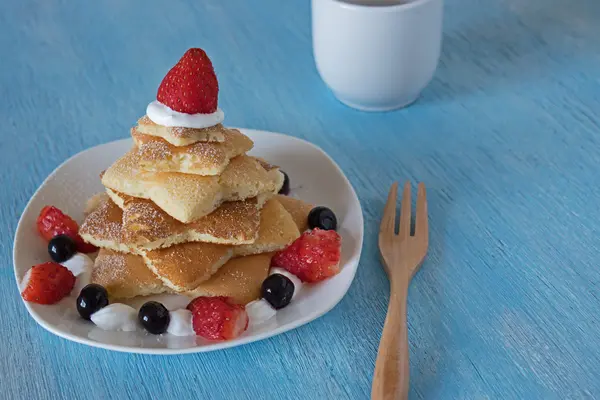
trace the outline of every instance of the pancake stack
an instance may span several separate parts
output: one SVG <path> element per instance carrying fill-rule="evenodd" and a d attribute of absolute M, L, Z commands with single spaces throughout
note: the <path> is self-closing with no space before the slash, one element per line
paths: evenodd
<path fill-rule="evenodd" d="M 107 195 L 95 197 L 96 203 L 91 209 L 80 229 L 83 239 L 101 249 L 96 259 L 91 281 L 104 286 L 112 298 L 126 298 L 163 293 L 177 293 L 193 296 L 230 296 L 243 304 L 258 298 L 261 284 L 268 274 L 272 254 L 284 248 L 297 238 L 305 227 L 310 205 L 278 194 L 285 179 L 279 168 L 262 159 L 246 155 L 253 146 L 252 140 L 236 129 L 229 129 L 220 124 L 204 129 L 160 126 L 144 116 L 131 131 L 134 144 L 132 149 L 108 168 L 101 177 Z"/>

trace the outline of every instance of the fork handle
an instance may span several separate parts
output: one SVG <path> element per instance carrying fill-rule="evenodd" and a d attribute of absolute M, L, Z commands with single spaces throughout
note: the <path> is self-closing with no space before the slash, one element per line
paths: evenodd
<path fill-rule="evenodd" d="M 373 380 L 371 396 L 371 400 L 404 400 L 408 398 L 409 382 L 409 355 L 407 325 L 407 300 L 408 282 L 395 283 L 392 279 L 388 309 L 383 329 L 377 356 Z"/>

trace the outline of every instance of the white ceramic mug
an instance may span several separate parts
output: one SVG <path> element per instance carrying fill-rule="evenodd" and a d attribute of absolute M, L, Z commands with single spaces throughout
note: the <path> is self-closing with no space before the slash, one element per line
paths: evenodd
<path fill-rule="evenodd" d="M 404 107 L 415 101 L 432 78 L 438 63 L 441 48 L 443 0 L 382 1 L 356 0 L 312 0 L 312 27 L 314 56 L 319 74 L 339 100 L 351 107 L 367 111 L 384 111 Z"/>

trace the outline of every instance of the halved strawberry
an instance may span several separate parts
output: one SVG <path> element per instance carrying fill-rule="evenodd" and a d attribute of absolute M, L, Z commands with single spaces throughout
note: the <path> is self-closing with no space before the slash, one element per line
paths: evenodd
<path fill-rule="evenodd" d="M 85 242 L 81 236 L 77 235 L 78 236 L 74 238 L 74 240 L 77 246 L 77 250 L 78 252 L 87 254 L 96 252 L 98 249 L 97 247 L 89 243 Z"/>
<path fill-rule="evenodd" d="M 218 97 L 218 82 L 211 61 L 205 52 L 199 48 L 190 48 L 178 62 L 166 75 L 160 85 L 157 94 L 157 100 L 161 103 L 176 111 L 183 113 L 192 114 L 200 113 L 207 114 L 214 113 L 217 109 Z"/>
<path fill-rule="evenodd" d="M 31 268 L 25 276 L 21 285 L 22 290 L 21 294 L 24 300 L 40 304 L 53 304 L 59 301 L 70 293 L 74 286 L 75 282 L 75 277 L 67 268 L 57 263 L 48 262 L 46 263 L 37 265 Z"/>
<path fill-rule="evenodd" d="M 248 326 L 248 316 L 244 306 L 237 304 L 227 297 L 197 297 L 188 304 L 187 309 L 192 312 L 192 322 L 195 333 L 200 336 L 210 340 L 229 340 L 238 336 L 246 330 Z"/>
<path fill-rule="evenodd" d="M 285 249 L 277 253 L 272 259 L 271 266 L 285 269 L 299 278 L 303 281 L 311 283 L 321 281 L 333 276 L 339 272 L 339 265 L 341 253 L 341 238 L 338 233 L 332 230 L 324 230 L 316 228 L 311 231 L 305 232 L 289 246 Z"/>
<path fill-rule="evenodd" d="M 42 237 L 47 241 L 49 241 L 56 236 L 62 234 L 70 236 L 74 240 L 77 245 L 77 251 L 84 253 L 91 253 L 98 250 L 95 246 L 85 243 L 78 233 L 79 228 L 77 222 L 57 208 L 53 206 L 45 206 L 41 211 L 37 219 L 37 228 Z"/>
<path fill-rule="evenodd" d="M 37 219 L 37 227 L 39 232 L 46 241 L 50 241 L 54 237 L 58 235 L 64 234 L 74 238 L 78 235 L 78 226 L 77 222 L 57 208 L 53 206 L 45 206 L 41 211 Z"/>

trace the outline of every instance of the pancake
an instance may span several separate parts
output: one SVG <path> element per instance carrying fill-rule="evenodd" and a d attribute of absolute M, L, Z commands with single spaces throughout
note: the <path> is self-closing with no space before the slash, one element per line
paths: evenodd
<path fill-rule="evenodd" d="M 308 229 L 308 215 L 314 207 L 314 205 L 305 202 L 299 199 L 288 196 L 281 195 L 277 195 L 275 197 L 286 210 L 292 217 L 300 232 L 301 233 Z"/>
<path fill-rule="evenodd" d="M 209 278 L 232 257 L 232 253 L 231 246 L 203 243 L 183 243 L 168 248 L 149 251 L 142 255 L 147 267 L 162 281 L 164 285 L 177 292 L 181 292 L 195 288 L 202 282 Z"/>
<path fill-rule="evenodd" d="M 146 115 L 138 120 L 136 129 L 141 133 L 162 138 L 175 146 L 186 146 L 198 142 L 221 142 L 225 141 L 225 132 L 229 130 L 219 124 L 212 127 L 200 129 L 180 127 L 168 127 L 156 124 Z"/>
<path fill-rule="evenodd" d="M 269 253 L 232 259 L 221 268 L 209 279 L 202 283 L 197 288 L 185 293 L 191 297 L 204 296 L 225 296 L 233 298 L 234 301 L 240 304 L 246 304 L 260 297 L 261 287 L 263 281 L 268 276 L 272 253 Z"/>
<path fill-rule="evenodd" d="M 147 251 L 156 249 L 159 242 L 164 246 L 176 247 L 179 239 L 195 237 L 198 242 L 229 244 L 226 241 L 235 226 L 241 232 L 250 225 L 248 231 L 257 232 L 256 239 L 251 243 L 234 246 L 234 256 L 241 256 L 276 251 L 284 248 L 300 235 L 292 217 L 279 202 L 273 198 L 267 201 L 258 213 L 257 205 L 261 200 L 256 199 L 244 201 L 244 205 L 225 203 L 217 212 L 205 217 L 208 221 L 203 225 L 204 218 L 196 223 L 176 225 L 186 227 L 186 231 L 166 235 L 162 229 L 174 229 L 172 224 L 179 224 L 176 220 L 165 221 L 168 216 L 162 213 L 160 218 L 151 213 L 136 221 L 135 215 L 140 210 L 134 207 L 130 209 L 127 204 L 131 197 L 113 193 L 112 197 L 106 200 L 86 218 L 80 229 L 80 234 L 85 241 L 98 247 L 136 254 L 143 254 Z M 236 218 L 234 214 L 228 214 L 229 207 L 234 208 L 240 207 L 251 210 L 253 218 L 258 217 L 260 222 L 257 228 L 248 216 Z M 149 208 L 154 207 L 151 202 L 134 199 L 134 203 Z M 116 198 L 128 211 L 124 211 L 111 199 Z M 162 237 L 153 241 L 144 241 L 146 237 Z M 197 226 L 198 230 L 188 229 Z M 221 208 L 224 215 L 219 216 Z M 134 236 L 138 241 L 131 240 Z M 137 231 L 144 233 L 138 235 Z"/>
<path fill-rule="evenodd" d="M 258 237 L 260 222 L 260 210 L 269 196 L 263 195 L 242 201 L 226 202 L 214 211 L 194 222 L 186 224 L 180 222 L 170 216 L 149 200 L 136 198 L 108 190 L 109 195 L 123 210 L 122 226 L 123 232 L 123 241 L 131 246 L 150 250 L 170 246 L 174 244 L 188 242 L 204 242 L 236 245 L 253 243 Z"/>
<path fill-rule="evenodd" d="M 220 176 L 219 180 L 222 187 L 224 199 L 228 201 L 235 201 L 257 196 L 264 193 L 275 194 L 281 189 L 284 181 L 284 175 L 280 172 L 279 167 L 269 164 L 258 158 L 247 156 L 240 156 L 231 160 L 229 165 Z"/>
<path fill-rule="evenodd" d="M 101 182 L 106 187 L 135 197 L 148 198 L 144 177 L 153 173 L 145 172 L 139 170 L 139 159 L 137 156 L 137 150 L 134 146 L 130 151 L 116 161 L 106 170 L 101 175 Z M 214 178 L 205 178 L 210 182 Z"/>
<path fill-rule="evenodd" d="M 123 212 L 111 199 L 107 199 L 87 217 L 80 231 L 83 238 L 88 242 L 104 248 L 103 250 L 112 249 L 107 253 L 112 254 L 117 250 L 143 256 L 145 264 L 163 284 L 171 290 L 177 292 L 187 291 L 196 288 L 199 284 L 208 279 L 231 258 L 277 251 L 284 248 L 299 236 L 299 232 L 291 216 L 277 200 L 271 199 L 266 202 L 260 213 L 260 226 L 257 240 L 252 244 L 233 246 L 209 243 L 193 242 L 178 244 L 165 248 L 153 250 L 148 250 L 123 243 L 122 222 Z"/>
<path fill-rule="evenodd" d="M 278 251 L 283 249 L 300 236 L 300 233 L 292 217 L 281 204 L 277 199 L 271 199 L 265 205 L 261 211 L 261 219 L 258 238 L 254 243 L 244 245 L 234 246 L 233 251 L 235 257 Z"/>
<path fill-rule="evenodd" d="M 187 291 L 195 288 L 202 282 L 207 280 L 214 274 L 231 258 L 273 252 L 283 249 L 300 235 L 298 230 L 291 216 L 277 200 L 271 199 L 265 205 L 261 211 L 261 225 L 258 238 L 253 244 L 237 246 L 231 246 L 194 242 L 175 245 L 167 248 L 148 251 L 141 251 L 147 266 L 163 281 L 164 285 L 177 292 Z"/>
<path fill-rule="evenodd" d="M 253 143 L 249 138 L 237 130 L 226 130 L 224 134 L 225 138 L 224 142 L 199 142 L 186 146 L 178 147 L 161 138 L 140 133 L 136 128 L 132 128 L 131 134 L 138 149 L 139 164 L 142 169 L 150 171 L 169 172 L 178 172 L 202 175 L 220 175 L 232 159 L 243 154 L 252 149 Z"/>
<path fill-rule="evenodd" d="M 137 296 L 143 296 L 167 292 L 168 290 L 162 283 L 146 266 L 142 257 L 135 255 L 121 253 L 105 249 L 100 249 L 93 268 L 91 282 L 104 286 L 111 298 L 131 298 Z"/>
<path fill-rule="evenodd" d="M 134 148 L 108 168 L 102 177 L 102 182 L 106 188 L 132 196 L 151 200 L 159 207 L 172 217 L 181 222 L 188 223 L 196 220 L 212 212 L 225 201 L 236 201 L 255 197 L 262 194 L 278 192 L 283 183 L 283 175 L 278 168 L 268 165 L 269 170 L 261 160 L 247 156 L 241 156 L 234 158 L 220 176 L 206 176 L 169 172 L 147 172 L 139 169 L 139 158 Z"/>
<path fill-rule="evenodd" d="M 238 202 L 226 202 L 214 212 L 192 224 L 183 224 L 169 216 L 149 201 L 111 192 L 111 198 L 107 198 L 91 213 L 85 219 L 80 229 L 80 234 L 85 241 L 98 247 L 124 252 L 139 254 L 143 251 L 167 247 L 180 243 L 191 242 L 201 242 L 236 245 L 253 243 L 258 237 L 260 222 L 260 210 L 266 199 L 262 197 Z M 120 208 L 112 199 L 122 204 Z"/>
<path fill-rule="evenodd" d="M 124 252 L 131 252 L 131 248 L 124 241 L 122 231 L 122 219 L 123 213 L 121 209 L 113 202 L 109 198 L 105 198 L 85 219 L 79 230 L 79 234 L 86 242 L 98 247 Z"/>

